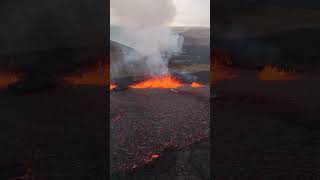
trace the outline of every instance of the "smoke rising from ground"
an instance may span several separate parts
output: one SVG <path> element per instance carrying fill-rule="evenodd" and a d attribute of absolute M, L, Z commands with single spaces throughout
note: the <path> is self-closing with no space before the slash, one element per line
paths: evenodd
<path fill-rule="evenodd" d="M 121 0 L 111 0 L 110 4 L 111 6 L 111 23 L 115 24 L 118 27 L 116 31 L 111 30 L 111 40 L 128 46 L 136 50 L 141 56 L 139 57 L 129 52 L 125 52 L 125 56 L 122 64 L 116 63 L 111 64 L 111 76 L 116 77 L 119 72 L 119 68 L 126 69 L 126 71 L 140 71 L 144 74 L 152 75 L 168 73 L 168 60 L 172 55 L 180 52 L 183 44 L 183 38 L 179 35 L 171 30 L 169 26 L 175 16 L 175 9 L 172 0 L 137 0 L 133 1 Z M 137 65 L 138 63 L 139 68 L 133 68 L 133 64 Z"/>

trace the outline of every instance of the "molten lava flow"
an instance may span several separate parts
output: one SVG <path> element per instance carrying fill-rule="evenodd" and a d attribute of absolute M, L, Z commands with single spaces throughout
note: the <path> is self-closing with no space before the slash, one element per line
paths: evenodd
<path fill-rule="evenodd" d="M 0 89 L 7 88 L 9 84 L 11 84 L 17 82 L 19 79 L 18 75 L 16 73 L 10 72 L 0 72 Z"/>
<path fill-rule="evenodd" d="M 258 77 L 259 79 L 264 80 L 293 80 L 298 78 L 298 77 L 295 71 L 293 70 L 286 71 L 282 69 L 275 67 L 274 67 L 270 65 L 266 65 L 262 70 L 262 71 L 259 72 Z"/>
<path fill-rule="evenodd" d="M 201 84 L 196 82 L 193 82 L 191 85 L 191 87 L 196 88 L 204 87 L 205 86 Z"/>
<path fill-rule="evenodd" d="M 110 84 L 110 91 L 111 91 L 117 87 L 117 85 L 115 84 Z"/>
<path fill-rule="evenodd" d="M 173 77 L 169 75 L 164 75 L 166 76 L 157 76 L 152 78 L 138 83 L 130 86 L 130 88 L 135 88 L 139 89 L 148 88 L 166 88 L 178 88 L 184 85 L 180 82 L 180 81 Z"/>
<path fill-rule="evenodd" d="M 84 70 L 81 71 L 76 74 L 76 73 L 69 76 L 64 77 L 64 79 L 67 83 L 75 85 L 101 85 L 106 86 L 108 83 L 108 74 L 109 68 L 108 64 L 99 64 L 95 67 L 90 69 Z"/>

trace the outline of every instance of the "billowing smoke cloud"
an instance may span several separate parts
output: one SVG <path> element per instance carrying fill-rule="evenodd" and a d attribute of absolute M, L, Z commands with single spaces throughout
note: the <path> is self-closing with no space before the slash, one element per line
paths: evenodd
<path fill-rule="evenodd" d="M 168 59 L 173 55 L 181 51 L 183 42 L 183 37 L 172 31 L 169 26 L 175 16 L 176 11 L 174 6 L 172 0 L 136 0 L 132 1 L 124 0 L 111 0 L 110 4 L 111 6 L 111 23 L 115 24 L 118 28 L 114 32 L 111 28 L 111 40 L 118 42 L 134 49 L 142 56 L 138 57 L 132 53 L 128 52 L 125 53 L 124 62 L 123 64 L 115 63 L 111 64 L 111 76 L 116 77 L 119 72 L 119 68 L 126 68 L 126 71 L 139 71 L 145 74 L 154 75 L 168 73 Z M 133 64 L 137 65 L 138 63 L 139 68 L 133 68 Z"/>

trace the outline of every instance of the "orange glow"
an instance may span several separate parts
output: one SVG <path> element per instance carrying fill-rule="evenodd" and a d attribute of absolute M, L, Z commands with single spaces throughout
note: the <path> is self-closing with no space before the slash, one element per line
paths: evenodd
<path fill-rule="evenodd" d="M 212 65 L 211 70 L 211 77 L 213 81 L 225 80 L 232 79 L 236 78 L 237 76 L 233 70 L 231 69 L 233 68 L 229 68 L 223 65 L 217 64 L 216 63 Z"/>
<path fill-rule="evenodd" d="M 217 81 L 224 80 L 233 79 L 237 77 L 239 75 L 236 75 L 234 71 L 230 66 L 232 66 L 232 64 L 231 57 L 227 55 L 221 50 L 216 48 L 212 50 L 211 61 L 211 79 L 213 82 L 213 83 Z"/>
<path fill-rule="evenodd" d="M 160 157 L 160 155 L 158 154 L 153 154 L 152 156 L 151 154 L 151 159 L 156 159 Z"/>
<path fill-rule="evenodd" d="M 95 67 L 87 70 L 83 70 L 77 73 L 64 77 L 64 79 L 67 83 L 75 85 L 100 85 L 107 86 L 108 82 L 108 74 L 109 69 L 108 64 L 101 64 L 101 63 L 97 66 Z"/>
<path fill-rule="evenodd" d="M 160 88 L 164 89 L 169 88 L 178 88 L 182 86 L 183 86 L 183 84 L 175 78 L 169 75 L 164 75 L 166 76 L 157 76 L 152 78 L 138 83 L 130 86 L 130 88 L 135 88 L 139 89 L 148 88 Z"/>
<path fill-rule="evenodd" d="M 110 91 L 111 91 L 117 87 L 117 85 L 115 84 L 110 84 Z"/>
<path fill-rule="evenodd" d="M 191 87 L 196 88 L 204 87 L 205 86 L 201 84 L 196 82 L 193 82 L 191 85 Z"/>
<path fill-rule="evenodd" d="M 20 79 L 19 78 L 17 74 L 12 72 L 0 72 L 0 89 L 3 89 L 8 87 L 8 85 L 16 82 Z"/>
<path fill-rule="evenodd" d="M 145 160 L 146 165 L 147 164 L 150 163 L 155 160 L 159 158 L 161 156 L 159 154 L 153 153 L 149 153 L 149 154 Z"/>
<path fill-rule="evenodd" d="M 274 67 L 270 65 L 267 65 L 262 69 L 263 70 L 259 72 L 258 77 L 259 79 L 264 80 L 293 80 L 299 78 L 294 70 L 290 70 L 286 71 L 282 69 L 275 67 Z"/>

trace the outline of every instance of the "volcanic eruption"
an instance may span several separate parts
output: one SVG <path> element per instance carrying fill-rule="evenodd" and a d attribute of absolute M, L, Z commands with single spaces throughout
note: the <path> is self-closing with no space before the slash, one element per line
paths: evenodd
<path fill-rule="evenodd" d="M 140 89 L 145 88 L 177 88 L 182 86 L 183 84 L 178 80 L 172 76 L 168 75 L 164 75 L 166 76 L 156 76 L 152 78 L 146 80 L 130 86 L 132 88 Z"/>
<path fill-rule="evenodd" d="M 150 1 L 141 0 L 137 1 L 114 0 L 110 3 L 113 20 L 118 27 L 115 33 L 111 29 L 111 40 L 129 47 L 120 49 L 123 51 L 122 66 L 120 67 L 114 62 L 111 66 L 111 78 L 117 78 L 118 69 L 122 68 L 122 71 L 132 72 L 132 67 L 137 67 L 139 68 L 134 68 L 135 74 L 139 73 L 146 76 L 162 75 L 166 75 L 169 73 L 168 68 L 168 60 L 173 55 L 181 52 L 183 41 L 183 37 L 172 31 L 169 26 L 175 15 L 175 7 L 170 0 L 158 1 L 154 0 Z M 132 53 L 134 49 L 136 53 Z"/>
<path fill-rule="evenodd" d="M 209 117 L 209 95 L 208 87 L 198 83 L 193 79 L 184 80 L 183 76 L 168 67 L 168 61 L 181 52 L 184 39 L 181 35 L 171 30 L 170 25 L 175 15 L 175 8 L 170 0 L 137 0 L 133 1 L 119 0 L 111 0 L 111 8 L 112 20 L 117 27 L 110 32 L 111 44 L 114 48 L 111 52 L 111 81 L 110 90 L 119 91 L 126 88 L 126 92 L 110 93 L 110 116 L 111 136 L 110 140 L 111 148 L 111 175 L 124 170 L 130 170 L 149 165 L 165 157 L 164 150 L 169 141 L 177 149 L 208 137 Z M 177 87 L 181 93 L 171 93 Z M 196 90 L 192 88 L 200 88 Z"/>

